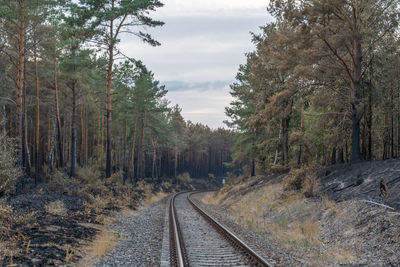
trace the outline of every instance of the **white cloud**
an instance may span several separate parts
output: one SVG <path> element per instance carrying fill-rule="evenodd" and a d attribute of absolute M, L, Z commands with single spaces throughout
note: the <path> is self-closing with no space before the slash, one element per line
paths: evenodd
<path fill-rule="evenodd" d="M 185 119 L 206 124 L 214 128 L 223 126 L 223 120 L 225 120 L 224 109 L 232 100 L 229 94 L 229 85 L 234 81 L 239 65 L 245 62 L 245 53 L 255 50 L 249 32 L 259 32 L 259 27 L 272 20 L 266 10 L 269 1 L 263 0 L 164 0 L 165 6 L 150 15 L 165 22 L 165 26 L 148 30 L 162 45 L 158 47 L 151 47 L 142 43 L 132 36 L 123 36 L 119 48 L 127 55 L 141 60 L 154 72 L 157 79 L 166 84 L 169 91 L 167 96 L 173 103 L 182 106 Z M 166 81 L 175 81 L 174 83 Z"/>
<path fill-rule="evenodd" d="M 229 105 L 231 98 L 229 94 L 229 88 L 226 86 L 222 88 L 214 88 L 205 90 L 201 88 L 197 89 L 182 90 L 172 91 L 168 92 L 167 96 L 173 104 L 179 104 L 182 108 L 182 114 L 186 120 L 189 120 L 193 122 L 199 122 L 207 125 L 212 128 L 224 127 L 223 122 L 226 118 L 224 114 L 225 107 Z"/>
<path fill-rule="evenodd" d="M 263 0 L 185 0 L 164 0 L 165 7 L 160 11 L 160 15 L 167 16 L 186 16 L 202 14 L 213 15 L 221 14 L 222 13 L 226 15 L 231 14 L 242 11 L 245 11 L 250 9 L 265 10 L 267 6 L 269 1 Z"/>

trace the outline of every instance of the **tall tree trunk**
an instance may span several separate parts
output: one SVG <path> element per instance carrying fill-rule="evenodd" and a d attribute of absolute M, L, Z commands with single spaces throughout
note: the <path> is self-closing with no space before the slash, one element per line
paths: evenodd
<path fill-rule="evenodd" d="M 105 130 L 104 123 L 104 114 L 102 114 L 101 117 L 101 136 L 100 140 L 101 148 L 101 157 L 99 158 L 103 159 L 104 155 L 104 128 Z"/>
<path fill-rule="evenodd" d="M 145 178 L 145 161 L 144 146 L 144 142 L 146 123 L 146 113 L 145 111 L 142 117 L 142 125 L 140 143 L 140 161 L 138 165 L 139 167 L 140 165 L 140 173 L 138 170 L 138 175 L 140 175 L 140 178 Z"/>
<path fill-rule="evenodd" d="M 255 157 L 253 153 L 252 152 L 251 163 L 251 176 L 254 177 L 255 175 L 255 167 L 256 169 Z M 221 167 L 223 166 L 222 151 L 221 152 Z M 254 149 L 255 144 L 254 139 L 252 141 L 252 146 Z"/>
<path fill-rule="evenodd" d="M 88 143 L 89 126 L 88 117 L 87 106 L 85 106 L 85 148 L 85 155 L 84 153 L 85 159 L 85 163 L 86 165 L 88 161 L 89 151 L 89 141 Z"/>
<path fill-rule="evenodd" d="M 178 162 L 178 157 L 179 153 L 178 148 L 178 135 L 176 136 L 175 145 L 174 162 L 174 175 L 175 179 L 177 178 L 177 174 Z"/>
<path fill-rule="evenodd" d="M 334 165 L 336 164 L 336 148 L 335 146 L 332 150 L 331 164 Z"/>
<path fill-rule="evenodd" d="M 391 118 L 391 154 L 391 158 L 395 158 L 394 149 L 394 93 L 393 86 L 391 86 L 390 96 L 391 98 L 391 108 L 390 112 Z"/>
<path fill-rule="evenodd" d="M 370 162 L 372 159 L 372 114 L 372 78 L 370 78 L 369 86 L 368 105 L 368 118 L 367 122 L 368 134 L 368 154 L 367 158 Z M 372 66 L 371 69 L 371 74 L 370 74 L 372 77 Z"/>
<path fill-rule="evenodd" d="M 81 110 L 80 118 L 81 124 L 81 138 L 80 155 L 80 162 L 81 166 L 84 166 L 85 164 L 85 157 L 84 159 L 85 151 L 85 130 L 84 113 L 84 106 L 82 103 Z"/>
<path fill-rule="evenodd" d="M 135 182 L 133 181 L 135 178 L 135 163 L 134 165 L 135 159 L 135 149 L 136 133 L 138 118 L 138 116 L 136 116 L 134 125 L 132 141 L 132 145 L 131 166 L 131 170 L 132 172 L 130 178 L 130 183 L 132 184 Z"/>
<path fill-rule="evenodd" d="M 301 122 L 300 129 L 302 134 L 303 134 L 304 122 L 304 103 L 302 103 L 301 118 Z M 302 150 L 302 144 L 299 144 L 299 147 L 297 159 L 297 165 L 300 165 L 301 164 Z"/>
<path fill-rule="evenodd" d="M 63 126 L 64 132 L 63 137 L 64 157 L 65 160 L 64 165 L 65 163 L 65 162 L 69 162 L 70 150 L 69 142 L 70 138 L 70 133 L 69 118 L 70 117 L 67 113 L 65 116 L 64 123 L 64 128 Z"/>
<path fill-rule="evenodd" d="M 353 76 L 351 84 L 352 90 L 352 133 L 351 142 L 352 140 L 351 146 L 352 162 L 358 162 L 362 160 L 360 152 L 360 119 L 358 113 L 360 103 L 361 93 L 360 95 L 361 87 L 360 81 L 361 79 L 362 57 L 361 40 L 359 40 L 357 36 L 353 39 L 353 43 L 354 59 L 352 65 L 352 74 Z"/>
<path fill-rule="evenodd" d="M 28 124 L 27 106 L 26 101 L 27 94 L 26 91 L 26 83 L 24 78 L 23 84 L 23 131 L 24 135 L 23 142 L 25 149 L 24 158 L 24 162 L 25 172 L 29 175 L 30 175 L 31 167 L 31 158 L 29 145 Z M 24 76 L 25 78 L 26 72 L 26 65 L 24 62 Z"/>
<path fill-rule="evenodd" d="M 397 155 L 399 158 L 400 154 L 400 87 L 398 84 L 397 86 L 397 90 L 398 94 L 397 99 L 398 97 L 398 102 L 397 119 L 398 124 L 397 127 Z"/>
<path fill-rule="evenodd" d="M 40 131 L 40 112 L 39 91 L 39 79 L 38 72 L 37 51 L 37 44 L 35 39 L 34 41 L 34 57 L 35 77 L 36 101 L 35 100 L 36 107 L 36 117 L 35 138 L 35 186 L 38 182 L 39 178 L 39 151 Z"/>
<path fill-rule="evenodd" d="M 59 167 L 62 168 L 64 167 L 63 145 L 62 130 L 60 115 L 59 108 L 58 88 L 57 73 L 57 63 L 56 56 L 54 56 L 54 67 L 53 65 L 54 71 L 54 87 L 55 93 L 54 95 L 56 116 L 57 132 L 58 147 L 59 159 Z"/>
<path fill-rule="evenodd" d="M 70 177 L 71 177 L 75 176 L 75 172 L 76 158 L 76 147 L 77 127 L 77 109 L 76 111 L 77 103 L 76 81 L 72 81 L 72 108 L 71 129 L 71 138 L 70 159 Z"/>
<path fill-rule="evenodd" d="M 127 118 L 126 120 L 127 113 L 125 112 L 124 126 L 123 137 L 123 184 L 125 184 L 128 174 L 127 157 Z"/>
<path fill-rule="evenodd" d="M 127 115 L 128 117 L 127 111 L 127 107 L 124 107 L 125 111 L 124 112 L 125 117 L 124 120 L 124 124 L 123 143 L 123 184 L 125 184 L 128 174 L 128 169 L 127 150 Z M 124 95 L 126 100 L 128 96 L 127 95 L 127 90 L 125 90 Z"/>
<path fill-rule="evenodd" d="M 109 178 L 111 175 L 111 153 L 112 149 L 111 130 L 111 125 L 112 121 L 111 114 L 111 96 L 112 78 L 112 74 L 114 58 L 114 34 L 113 29 L 114 31 L 114 24 L 113 26 L 114 21 L 112 18 L 110 21 L 110 42 L 108 51 L 109 55 L 107 74 L 107 90 L 106 113 L 107 126 L 106 147 L 106 178 Z M 114 1 L 112 1 L 112 7 L 114 7 Z"/>
<path fill-rule="evenodd" d="M 339 147 L 338 158 L 338 162 L 339 164 L 343 164 L 344 162 L 343 147 L 341 146 Z"/>
<path fill-rule="evenodd" d="M 16 93 L 16 128 L 18 159 L 18 164 L 21 168 L 23 165 L 23 130 L 22 125 L 23 113 L 22 100 L 24 77 L 24 70 L 25 48 L 25 0 L 18 0 L 19 6 L 19 18 L 18 41 L 18 47 L 17 54 L 18 58 L 17 67 Z"/>
<path fill-rule="evenodd" d="M 48 117 L 47 126 L 47 147 L 45 153 L 47 155 L 49 155 L 51 147 L 51 112 L 49 109 L 48 114 L 47 119 Z M 49 163 L 48 161 L 47 163 Z"/>
<path fill-rule="evenodd" d="M 49 159 L 49 165 L 50 169 L 54 170 L 55 160 L 55 151 L 56 147 L 55 146 L 56 128 L 56 120 L 53 116 L 51 120 L 52 127 L 50 141 Z"/>
<path fill-rule="evenodd" d="M 152 182 L 154 183 L 156 168 L 156 157 L 157 153 L 156 155 L 157 149 L 156 150 L 157 143 L 157 139 L 151 141 L 153 141 L 153 149 L 152 166 Z"/>
<path fill-rule="evenodd" d="M 7 136 L 7 111 L 5 103 L 3 106 L 3 129 L 4 143 L 3 145 L 4 151 L 7 151 L 7 145 L 5 141 L 5 139 Z"/>
<path fill-rule="evenodd" d="M 282 155 L 283 165 L 287 166 L 288 164 L 288 133 L 289 119 L 285 119 L 283 120 L 282 135 L 283 139 L 282 140 Z"/>
<path fill-rule="evenodd" d="M 279 134 L 278 138 L 279 142 L 281 141 L 282 131 L 283 123 L 281 119 L 280 126 Z M 278 160 L 278 152 L 279 154 L 278 147 L 275 152 L 274 163 L 275 164 L 277 164 Z"/>

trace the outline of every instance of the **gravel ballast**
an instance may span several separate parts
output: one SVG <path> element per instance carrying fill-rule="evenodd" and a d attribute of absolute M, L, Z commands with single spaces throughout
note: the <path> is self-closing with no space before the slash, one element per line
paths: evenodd
<path fill-rule="evenodd" d="M 98 261 L 94 266 L 116 266 L 160 266 L 163 237 L 165 212 L 168 199 L 168 196 L 159 201 L 152 204 L 148 207 L 144 207 L 134 215 L 130 215 L 118 214 L 116 222 L 111 228 L 112 232 L 119 236 L 118 243 L 115 248 Z"/>

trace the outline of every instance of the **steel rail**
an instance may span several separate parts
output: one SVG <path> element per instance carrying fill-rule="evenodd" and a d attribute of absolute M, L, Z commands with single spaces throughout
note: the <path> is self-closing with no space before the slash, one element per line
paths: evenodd
<path fill-rule="evenodd" d="M 179 222 L 177 217 L 177 213 L 175 207 L 175 197 L 185 192 L 175 194 L 170 201 L 169 214 L 170 239 L 170 266 L 183 267 L 189 266 L 186 254 L 185 248 L 181 231 L 179 226 Z"/>
<path fill-rule="evenodd" d="M 189 194 L 187 198 L 189 202 L 194 208 L 198 212 L 228 241 L 234 247 L 242 251 L 251 262 L 254 266 L 273 267 L 274 265 L 266 260 L 246 244 L 236 235 L 203 210 L 202 208 L 195 204 L 191 197 L 193 194 L 202 193 L 200 192 L 194 192 Z"/>

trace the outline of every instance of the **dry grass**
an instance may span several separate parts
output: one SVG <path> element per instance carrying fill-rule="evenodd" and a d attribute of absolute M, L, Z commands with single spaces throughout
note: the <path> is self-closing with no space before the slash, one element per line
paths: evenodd
<path fill-rule="evenodd" d="M 160 191 L 162 192 L 155 193 L 157 194 L 152 194 L 146 198 L 143 202 L 143 205 L 147 207 L 151 205 L 153 203 L 157 202 L 168 195 L 167 193 Z"/>
<path fill-rule="evenodd" d="M 136 186 L 137 190 L 145 192 L 144 193 L 144 198 L 145 198 L 151 195 L 152 194 L 152 190 L 153 188 L 151 184 L 148 184 L 144 181 L 139 181 Z"/>
<path fill-rule="evenodd" d="M 77 189 L 78 185 L 78 183 L 76 179 L 72 179 L 68 177 L 68 175 L 59 170 L 55 170 L 52 174 L 48 174 L 51 176 L 49 179 L 48 185 L 47 185 L 50 190 L 61 194 L 68 193 L 75 193 Z"/>
<path fill-rule="evenodd" d="M 46 211 L 51 214 L 54 215 L 62 216 L 66 216 L 67 214 L 67 210 L 63 201 L 59 200 L 48 203 L 45 207 Z"/>
<path fill-rule="evenodd" d="M 67 264 L 70 263 L 71 260 L 73 256 L 73 254 L 70 247 L 71 246 L 67 246 L 66 251 L 65 261 Z"/>
<path fill-rule="evenodd" d="M 203 203 L 213 205 L 218 205 L 220 200 L 221 199 L 217 196 L 221 195 L 217 193 L 207 193 L 202 200 Z"/>
<path fill-rule="evenodd" d="M 305 197 L 312 197 L 317 196 L 320 194 L 320 190 L 321 186 L 320 182 L 317 177 L 315 173 L 309 173 L 311 174 L 307 175 L 303 182 L 302 187 L 302 191 Z"/>
<path fill-rule="evenodd" d="M 177 176 L 177 181 L 178 179 L 179 183 L 184 184 L 185 184 L 185 185 L 190 183 L 191 182 L 191 178 L 189 173 L 187 172 L 184 173 Z"/>
<path fill-rule="evenodd" d="M 88 254 L 93 257 L 100 257 L 104 256 L 107 252 L 111 250 L 115 247 L 116 243 L 117 236 L 115 234 L 108 231 L 102 231 L 101 233 L 97 235 L 95 241 L 90 245 L 90 249 Z"/>
<path fill-rule="evenodd" d="M 170 190 L 172 188 L 172 184 L 166 181 L 164 181 L 161 186 L 163 188 L 165 189 L 163 190 Z"/>
<path fill-rule="evenodd" d="M 100 224 L 104 223 L 105 216 L 102 213 L 106 207 L 108 203 L 108 199 L 98 196 L 94 196 L 96 197 L 93 197 L 88 201 L 84 203 L 85 209 L 85 213 L 90 216 L 90 215 L 94 215 L 95 216 L 94 221 L 95 219 L 95 222 Z"/>
<path fill-rule="evenodd" d="M 107 252 L 112 251 L 115 247 L 117 243 L 118 235 L 109 231 L 106 227 L 102 227 L 94 240 L 90 243 L 84 248 L 84 258 L 76 265 L 84 267 L 87 266 L 91 266 L 100 258 L 106 255 Z"/>
<path fill-rule="evenodd" d="M 357 259 L 357 258 L 352 251 L 354 251 L 349 247 L 345 247 L 347 248 L 337 248 L 336 250 L 325 253 L 322 256 L 325 261 L 334 263 L 336 265 L 342 265 L 349 264 L 353 261 Z"/>
<path fill-rule="evenodd" d="M 335 202 L 331 200 L 326 196 L 324 196 L 322 200 L 323 200 L 323 205 L 326 210 L 330 210 L 331 212 L 336 213 L 337 211 L 337 206 L 336 202 Z"/>
<path fill-rule="evenodd" d="M 247 184 L 243 182 L 244 183 L 240 183 L 239 181 L 236 181 L 236 183 L 226 184 L 217 192 L 209 193 L 204 197 L 202 201 L 206 204 L 217 205 L 225 205 L 232 204 L 234 200 L 227 198 L 228 194 L 231 195 L 247 187 Z"/>
<path fill-rule="evenodd" d="M 218 193 L 210 193 L 205 196 L 202 201 L 207 204 L 229 206 L 232 214 L 238 223 L 260 234 L 268 236 L 273 242 L 285 249 L 295 249 L 308 254 L 310 259 L 309 264 L 313 262 L 330 262 L 334 264 L 342 263 L 346 264 L 354 259 L 352 251 L 350 248 L 343 249 L 338 247 L 331 253 L 326 252 L 322 253 L 320 237 L 322 229 L 319 221 L 324 210 L 328 210 L 331 212 L 337 212 L 337 204 L 325 197 L 321 202 L 307 198 L 313 195 L 319 194 L 319 183 L 315 177 L 309 176 L 303 170 L 299 172 L 280 183 L 269 183 L 265 186 L 259 188 L 242 195 L 240 190 L 247 187 L 250 182 L 244 181 L 225 187 Z M 297 187 L 292 190 L 288 190 L 288 184 L 295 185 L 299 185 L 302 190 Z M 225 198 L 228 194 L 229 198 Z"/>

